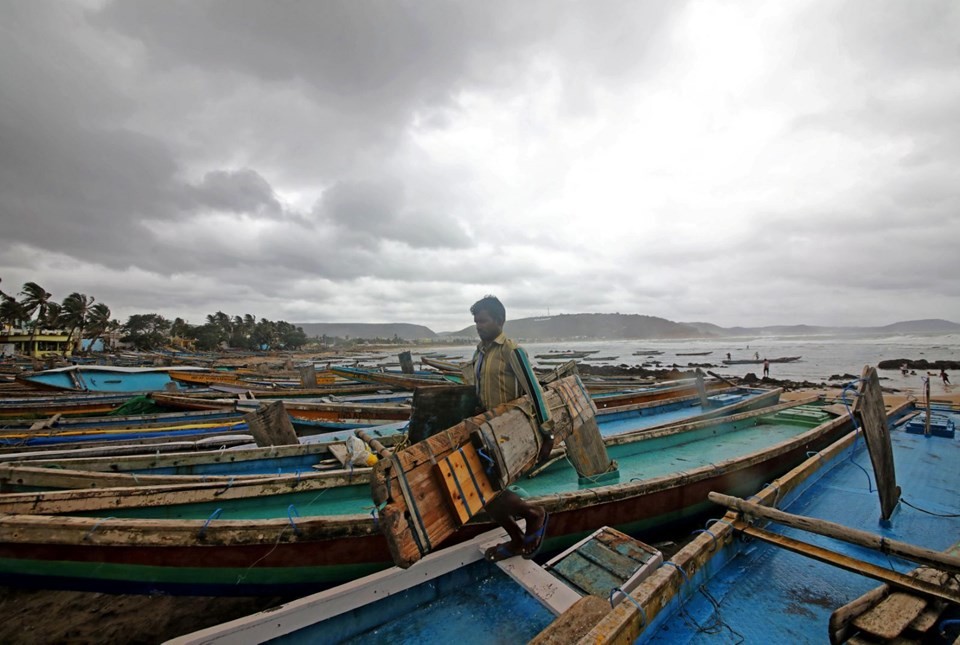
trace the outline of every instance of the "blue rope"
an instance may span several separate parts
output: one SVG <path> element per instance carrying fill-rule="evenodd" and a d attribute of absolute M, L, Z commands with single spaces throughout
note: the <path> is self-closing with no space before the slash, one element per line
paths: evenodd
<path fill-rule="evenodd" d="M 722 518 L 712 518 L 705 521 L 704 528 L 709 528 L 711 525 L 711 523 L 720 523 L 725 524 L 733 528 L 733 524 L 726 520 Z"/>
<path fill-rule="evenodd" d="M 681 566 L 670 560 L 663 562 L 661 566 L 664 565 L 669 565 L 675 567 L 683 576 L 687 583 L 690 583 L 690 579 L 688 575 Z"/>
<path fill-rule="evenodd" d="M 708 534 L 711 538 L 713 547 L 710 552 L 716 551 L 718 545 L 716 537 L 712 532 L 707 529 L 698 529 L 691 532 L 691 535 L 697 534 L 704 533 Z"/>
<path fill-rule="evenodd" d="M 612 607 L 613 605 L 613 597 L 617 591 L 623 593 L 626 599 L 631 601 L 637 608 L 640 612 L 642 621 L 640 627 L 642 630 L 647 624 L 647 617 L 644 609 L 636 599 L 619 587 L 613 587 L 610 592 L 609 601 Z"/>
<path fill-rule="evenodd" d="M 299 519 L 300 515 L 296 508 L 294 504 L 290 504 L 287 509 L 289 522 L 293 528 L 296 535 L 300 535 L 300 529 L 296 524 L 294 520 L 294 515 Z"/>
<path fill-rule="evenodd" d="M 477 451 L 482 458 L 488 462 L 488 464 L 485 468 L 485 472 L 490 475 L 495 464 L 493 460 L 484 452 L 482 448 Z"/>
<path fill-rule="evenodd" d="M 202 539 L 205 535 L 207 529 L 211 521 L 219 517 L 222 512 L 222 508 L 216 508 L 207 519 L 201 528 L 198 532 L 198 538 Z"/>

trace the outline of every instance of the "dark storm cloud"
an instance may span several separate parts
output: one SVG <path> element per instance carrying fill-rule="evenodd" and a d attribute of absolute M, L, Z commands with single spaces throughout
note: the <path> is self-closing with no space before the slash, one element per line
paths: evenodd
<path fill-rule="evenodd" d="M 728 324 L 763 323 L 751 316 L 801 316 L 816 293 L 841 293 L 835 311 L 879 311 L 886 289 L 915 292 L 957 311 L 955 243 L 960 207 L 960 133 L 957 40 L 960 6 L 951 1 L 878 5 L 872 2 L 717 5 L 712 3 L 367 1 L 317 2 L 124 0 L 102 4 L 8 2 L 0 34 L 0 278 L 83 292 L 135 309 L 238 310 L 276 318 L 292 311 L 306 320 L 382 320 L 459 312 L 488 290 L 509 299 L 512 313 L 619 311 L 671 316 L 671 312 L 729 311 Z M 697 49 L 699 42 L 734 32 L 757 15 L 753 28 L 777 28 L 771 48 L 734 61 L 757 68 L 750 82 L 727 84 L 727 70 L 700 66 L 706 51 L 722 58 L 736 46 Z M 778 125 L 763 143 L 749 142 L 764 120 L 727 139 L 679 148 L 690 157 L 659 173 L 659 157 L 676 158 L 673 140 L 652 141 L 660 128 L 710 137 L 736 127 L 747 116 L 771 114 Z M 712 155 L 715 144 L 733 157 L 759 150 L 748 174 L 723 183 L 728 155 Z M 637 209 L 644 216 L 611 221 L 604 210 L 666 191 Z M 651 133 L 608 159 L 602 155 L 652 118 Z M 728 19 L 700 32 L 690 24 L 718 14 Z M 567 205 L 565 188 L 580 181 L 575 207 Z M 701 152 L 717 162 L 687 172 Z M 696 131 L 702 113 L 716 121 Z"/>

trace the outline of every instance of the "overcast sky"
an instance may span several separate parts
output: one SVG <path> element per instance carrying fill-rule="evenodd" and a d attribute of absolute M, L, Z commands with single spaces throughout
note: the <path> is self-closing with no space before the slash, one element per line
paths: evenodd
<path fill-rule="evenodd" d="M 566 313 L 621 312 L 724 325 L 812 324 L 877 325 L 918 318 L 960 318 L 960 2 L 938 1 L 637 2 L 589 1 L 263 1 L 217 0 L 90 2 L 0 0 L 0 289 L 15 294 L 26 281 L 37 281 L 59 301 L 76 290 L 108 304 L 117 318 L 152 312 L 198 324 L 215 311 L 295 322 L 410 322 L 445 331 L 470 325 L 469 305 L 486 293 L 498 294 L 511 318 Z"/>

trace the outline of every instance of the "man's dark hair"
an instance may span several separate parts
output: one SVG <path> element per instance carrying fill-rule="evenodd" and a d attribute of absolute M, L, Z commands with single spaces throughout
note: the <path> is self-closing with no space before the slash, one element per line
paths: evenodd
<path fill-rule="evenodd" d="M 485 311 L 490 315 L 492 319 L 502 325 L 505 323 L 506 318 L 505 311 L 505 307 L 497 297 L 492 295 L 486 295 L 471 306 L 470 313 L 475 316 L 480 311 Z"/>

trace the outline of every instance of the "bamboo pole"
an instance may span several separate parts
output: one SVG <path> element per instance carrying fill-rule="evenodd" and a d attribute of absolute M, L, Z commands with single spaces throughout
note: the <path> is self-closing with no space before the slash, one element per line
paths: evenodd
<path fill-rule="evenodd" d="M 817 534 L 837 539 L 902 557 L 924 565 L 955 573 L 960 573 L 960 558 L 900 541 L 888 539 L 884 537 L 824 520 L 791 514 L 778 509 L 759 505 L 734 497 L 710 491 L 708 496 L 710 501 L 744 513 Z"/>

